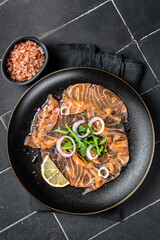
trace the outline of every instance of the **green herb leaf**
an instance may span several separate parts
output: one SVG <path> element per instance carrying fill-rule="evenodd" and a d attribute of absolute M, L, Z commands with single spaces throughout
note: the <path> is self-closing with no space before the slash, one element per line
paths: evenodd
<path fill-rule="evenodd" d="M 65 143 L 66 142 L 70 142 L 70 139 L 66 138 L 64 138 Z"/>
<path fill-rule="evenodd" d="M 84 154 L 86 154 L 87 146 L 88 145 L 84 142 L 82 141 L 84 140 L 82 140 L 78 137 L 77 136 L 67 125 L 68 124 L 65 125 L 68 130 L 71 134 L 77 143 L 83 157 Z"/>
<path fill-rule="evenodd" d="M 103 152 L 104 148 L 104 146 L 100 146 L 99 150 L 100 148 L 100 152 Z"/>
<path fill-rule="evenodd" d="M 94 142 L 92 141 L 88 141 L 84 139 L 83 141 L 87 144 L 89 145 L 93 145 Z"/>
<path fill-rule="evenodd" d="M 100 148 L 100 152 L 107 152 L 107 150 L 104 145 L 101 145 Z"/>
<path fill-rule="evenodd" d="M 77 137 L 77 135 L 72 131 L 70 127 L 69 128 L 67 124 L 65 124 L 65 126 L 68 130 L 68 133 L 69 131 L 71 135 L 79 142 L 81 141 L 79 137 Z"/>
<path fill-rule="evenodd" d="M 85 120 L 86 125 L 88 128 L 88 120 L 84 114 L 83 116 Z"/>
<path fill-rule="evenodd" d="M 97 155 L 97 150 L 94 148 L 90 149 Z"/>
<path fill-rule="evenodd" d="M 94 139 L 95 146 L 97 150 L 97 155 L 99 156 L 101 152 L 100 151 L 98 144 L 98 138 L 94 136 L 93 140 Z"/>
<path fill-rule="evenodd" d="M 101 145 L 105 143 L 107 139 L 106 137 L 98 143 L 100 144 L 98 145 Z"/>
<path fill-rule="evenodd" d="M 83 135 L 85 131 L 86 132 L 88 128 L 90 132 L 90 135 L 83 139 L 79 138 L 67 124 L 64 126 L 68 129 L 66 130 L 62 130 L 58 129 L 54 131 L 56 131 L 73 138 L 76 144 L 76 150 L 80 152 L 80 154 L 76 152 L 77 155 L 83 160 L 85 159 L 83 158 L 86 154 L 88 146 L 92 145 L 92 151 L 99 156 L 102 152 L 107 152 L 107 148 L 103 145 L 106 141 L 108 139 L 102 135 L 98 136 L 95 136 L 92 129 L 92 124 L 90 127 L 89 125 L 86 116 L 84 116 L 86 126 L 82 126 L 82 125 L 78 127 L 78 132 Z M 69 139 L 65 138 L 64 140 L 66 143 L 62 148 L 62 150 L 73 149 L 73 145 L 71 141 Z M 105 139 L 100 140 L 100 136 L 104 138 Z"/>
<path fill-rule="evenodd" d="M 66 135 L 68 134 L 68 131 L 59 129 L 56 129 L 55 131 L 63 134 Z"/>
<path fill-rule="evenodd" d="M 83 149 L 82 147 L 80 150 L 83 157 L 86 155 L 87 149 L 88 148 Z"/>
<path fill-rule="evenodd" d="M 87 163 L 87 161 L 79 154 L 77 153 L 79 152 L 75 151 L 75 154 L 80 158 Z"/>
<path fill-rule="evenodd" d="M 62 150 L 73 149 L 74 147 L 71 141 L 67 142 L 62 148 L 61 146 Z"/>
<path fill-rule="evenodd" d="M 103 152 L 107 152 L 107 148 L 104 147 L 104 148 Z"/>
<path fill-rule="evenodd" d="M 99 145 L 98 140 L 98 139 L 100 139 L 93 134 L 92 126 L 93 125 L 89 126 L 88 121 L 86 117 L 87 116 L 84 116 L 86 125 L 90 131 L 90 135 L 92 136 L 93 140 L 93 144 L 92 145 L 96 147 L 98 157 L 100 154 L 101 153 L 98 145 Z"/>
<path fill-rule="evenodd" d="M 87 129 L 88 128 L 80 125 L 78 128 L 78 132 L 81 133 L 85 132 Z"/>

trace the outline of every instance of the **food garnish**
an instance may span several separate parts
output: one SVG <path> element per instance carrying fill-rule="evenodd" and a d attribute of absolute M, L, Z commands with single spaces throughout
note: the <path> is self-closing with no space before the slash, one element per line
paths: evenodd
<path fill-rule="evenodd" d="M 101 129 L 97 132 L 96 132 L 92 130 L 93 134 L 97 135 L 101 134 L 104 130 L 104 124 L 105 126 L 103 119 L 99 117 L 95 117 L 91 119 L 88 125 L 89 125 L 90 128 L 92 124 L 97 121 L 101 121 L 100 122 L 102 126 Z"/>
<path fill-rule="evenodd" d="M 107 138 L 99 134 L 103 132 L 102 131 L 96 132 L 92 130 L 92 125 L 90 124 L 96 121 L 100 121 L 102 125 L 102 130 L 104 127 L 104 120 L 99 117 L 94 117 L 88 124 L 88 120 L 84 115 L 84 119 L 80 120 L 79 120 L 73 124 L 72 128 L 70 127 L 66 124 L 65 126 L 67 130 L 56 129 L 55 131 L 60 133 L 64 135 L 57 141 L 57 145 L 56 146 L 58 151 L 61 155 L 67 157 L 71 157 L 74 153 L 76 149 L 76 154 L 78 151 L 78 155 L 83 161 L 85 156 L 90 160 L 96 159 L 103 152 L 107 152 L 107 148 L 103 145 L 106 142 Z M 65 153 L 66 149 L 71 151 L 71 153 Z M 95 156 L 94 157 L 91 155 L 91 151 L 93 151 Z M 61 143 L 64 141 L 65 145 L 61 147 Z M 95 136 L 95 132 L 97 134 L 98 132 L 99 136 Z M 81 125 L 84 124 L 85 122 L 85 125 Z"/>
<path fill-rule="evenodd" d="M 86 131 L 86 127 L 80 125 L 85 123 L 85 121 L 83 118 L 82 120 L 78 120 L 78 121 L 74 123 L 72 128 L 73 130 L 79 138 L 84 138 L 88 136 L 89 135 L 89 131 L 88 131 L 84 134 L 82 133 Z"/>
<path fill-rule="evenodd" d="M 69 108 L 65 106 L 66 107 L 62 107 L 60 110 L 61 115 L 69 115 Z"/>
<path fill-rule="evenodd" d="M 97 158 L 99 156 L 97 155 L 94 157 L 92 157 L 91 153 L 91 149 L 94 147 L 92 145 L 88 145 L 90 146 L 87 148 L 87 154 L 86 154 L 88 159 L 91 160 L 93 160 Z"/>
<path fill-rule="evenodd" d="M 74 153 L 76 149 L 76 145 L 74 141 L 71 137 L 67 136 L 63 135 L 65 136 L 60 137 L 57 142 L 56 145 L 56 147 L 58 151 L 62 156 L 67 157 L 71 157 Z M 66 140 L 67 138 L 67 140 L 69 139 L 70 141 L 66 143 L 63 149 L 62 151 L 61 144 L 62 142 Z M 71 151 L 71 153 L 65 153 L 63 150 L 67 150 L 69 149 L 74 151 Z"/>
<path fill-rule="evenodd" d="M 69 183 L 59 170 L 54 163 L 49 157 L 48 154 L 44 159 L 42 164 L 41 165 L 41 174 L 44 180 L 50 185 L 54 187 L 64 187 L 68 185 Z"/>
<path fill-rule="evenodd" d="M 107 178 L 109 175 L 109 170 L 105 167 L 101 167 L 98 171 L 98 175 L 104 178 Z M 101 173 L 104 172 L 104 174 Z"/>
<path fill-rule="evenodd" d="M 50 93 L 46 102 L 40 107 L 40 111 L 36 112 L 32 122 L 30 132 L 25 140 L 25 145 L 40 149 L 43 162 L 47 154 L 71 186 L 84 189 L 83 195 L 93 191 L 94 191 L 101 187 L 105 184 L 117 178 L 121 173 L 122 168 L 127 165 L 129 158 L 128 138 L 125 132 L 124 122 L 128 123 L 128 114 L 126 106 L 120 98 L 113 92 L 99 85 L 87 83 L 80 83 L 70 86 L 64 90 L 61 100 L 57 101 Z M 52 185 L 54 181 L 54 177 L 51 173 Z M 47 179 L 49 178 L 47 174 Z"/>

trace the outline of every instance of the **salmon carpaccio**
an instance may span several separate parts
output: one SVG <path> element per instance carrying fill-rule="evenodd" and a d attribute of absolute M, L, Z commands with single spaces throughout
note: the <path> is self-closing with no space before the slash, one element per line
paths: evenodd
<path fill-rule="evenodd" d="M 72 186 L 79 188 L 85 188 L 83 195 L 99 188 L 106 183 L 118 177 L 123 166 L 126 166 L 129 160 L 129 153 L 128 142 L 123 123 L 128 121 L 128 114 L 126 106 L 120 98 L 113 92 L 101 86 L 87 83 L 80 83 L 68 87 L 64 92 L 60 104 L 50 93 L 44 105 L 41 107 L 41 111 L 36 113 L 33 120 L 30 133 L 25 140 L 25 144 L 33 148 L 40 148 L 42 158 L 43 160 L 47 154 L 49 156 Z M 83 115 L 87 116 L 88 121 L 97 116 L 103 118 L 105 125 L 104 130 L 102 134 L 107 137 L 106 146 L 108 150 L 95 159 L 91 161 L 87 159 L 86 163 L 78 157 L 75 153 L 69 158 L 64 157 L 59 154 L 56 148 L 56 143 L 61 134 L 53 130 L 58 129 L 65 129 L 65 125 L 66 123 L 69 127 L 78 120 L 83 119 Z M 109 171 L 109 176 L 105 179 L 101 176 L 98 175 L 98 170 L 102 167 L 106 167 Z M 93 125 L 94 129 L 98 131 L 101 127 L 98 121 Z M 69 109 L 69 114 L 65 112 Z"/>

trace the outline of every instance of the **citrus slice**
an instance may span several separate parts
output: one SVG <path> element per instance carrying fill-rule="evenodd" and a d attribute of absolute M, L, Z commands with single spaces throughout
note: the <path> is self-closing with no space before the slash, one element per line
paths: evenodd
<path fill-rule="evenodd" d="M 43 163 L 41 165 L 41 173 L 44 180 L 50 185 L 54 187 L 64 187 L 68 185 L 69 183 L 63 175 L 59 170 L 54 163 L 49 157 L 48 154 L 43 161 Z"/>

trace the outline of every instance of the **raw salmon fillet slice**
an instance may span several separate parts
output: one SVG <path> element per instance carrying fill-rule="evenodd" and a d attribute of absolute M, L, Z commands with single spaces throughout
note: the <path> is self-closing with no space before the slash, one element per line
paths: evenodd
<path fill-rule="evenodd" d="M 25 141 L 25 145 L 29 145 L 33 148 L 40 148 L 41 150 L 42 160 L 47 155 L 49 155 L 61 172 L 70 183 L 70 185 L 79 188 L 85 188 L 84 194 L 90 192 L 99 188 L 108 182 L 116 178 L 120 175 L 122 167 L 126 166 L 129 160 L 129 154 L 128 139 L 125 132 L 124 123 L 128 121 L 128 114 L 126 106 L 120 98 L 113 92 L 101 86 L 87 83 L 79 83 L 81 84 L 76 84 L 69 87 L 64 91 L 60 104 L 55 100 L 51 94 L 50 94 L 46 103 L 42 106 L 41 111 L 36 114 L 33 120 L 30 134 L 27 137 Z M 65 124 L 70 126 L 79 119 L 83 119 L 83 115 L 87 116 L 88 121 L 97 116 L 102 118 L 106 124 L 102 134 L 107 137 L 106 146 L 109 150 L 107 152 L 103 153 L 97 158 L 91 161 L 86 158 L 87 164 L 74 153 L 71 158 L 66 158 L 60 155 L 57 151 L 55 145 L 61 134 L 54 131 L 56 128 L 65 129 Z M 109 176 L 105 179 L 98 175 L 98 170 L 102 167 L 106 167 L 109 171 Z M 70 110 L 68 115 L 63 115 L 61 110 L 66 108 Z M 96 122 L 93 127 L 98 131 L 101 127 L 99 122 Z"/>

